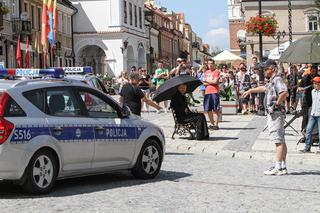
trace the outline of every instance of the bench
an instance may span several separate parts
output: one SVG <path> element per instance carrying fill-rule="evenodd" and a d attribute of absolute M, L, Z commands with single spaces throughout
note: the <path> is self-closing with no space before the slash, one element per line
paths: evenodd
<path fill-rule="evenodd" d="M 172 135 L 172 139 L 176 139 L 174 137 L 175 134 L 178 134 L 180 136 L 184 136 L 188 134 L 189 132 L 190 136 L 190 139 L 194 139 L 195 138 L 196 128 L 196 124 L 195 122 L 183 123 L 179 123 L 175 112 L 171 107 L 171 109 L 173 116 L 175 124 L 174 131 Z"/>

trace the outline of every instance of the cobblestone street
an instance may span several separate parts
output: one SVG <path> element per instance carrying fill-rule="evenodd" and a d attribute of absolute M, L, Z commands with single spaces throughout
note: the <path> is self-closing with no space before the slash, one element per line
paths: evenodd
<path fill-rule="evenodd" d="M 271 164 L 261 161 L 255 161 L 212 156 L 204 154 L 195 154 L 168 152 L 165 159 L 162 170 L 157 179 L 150 181 L 135 180 L 132 176 L 126 173 L 109 174 L 97 176 L 58 181 L 56 189 L 52 194 L 42 197 L 30 197 L 22 193 L 19 188 L 10 184 L 0 183 L 0 198 L 1 212 L 127 212 L 319 212 L 320 182 L 319 178 L 320 172 L 317 166 L 289 164 L 290 175 L 273 177 L 263 175 L 264 169 L 268 168 Z"/>
<path fill-rule="evenodd" d="M 54 192 L 46 196 L 35 197 L 24 194 L 17 186 L 4 182 L 0 182 L 0 204 L 4 212 L 156 212 L 305 212 L 318 212 L 320 202 L 317 198 L 320 194 L 320 171 L 317 165 L 319 161 L 319 155 L 311 154 L 301 154 L 296 151 L 304 146 L 303 144 L 295 145 L 300 136 L 288 128 L 286 132 L 289 153 L 288 158 L 289 175 L 276 177 L 264 176 L 263 171 L 271 166 L 274 155 L 274 145 L 268 142 L 267 132 L 262 132 L 265 124 L 265 118 L 254 116 L 224 116 L 219 131 L 210 131 L 210 141 L 196 141 L 177 136 L 175 140 L 171 139 L 174 124 L 170 113 L 157 114 L 153 113 L 144 113 L 143 118 L 159 125 L 165 132 L 167 143 L 167 151 L 160 175 L 154 180 L 148 181 L 136 180 L 127 172 L 64 180 L 58 181 Z M 300 121 L 298 118 L 292 125 L 298 129 Z"/>

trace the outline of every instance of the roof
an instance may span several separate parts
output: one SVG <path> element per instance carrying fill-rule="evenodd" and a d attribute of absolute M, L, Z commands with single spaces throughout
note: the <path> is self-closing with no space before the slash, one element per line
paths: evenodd
<path fill-rule="evenodd" d="M 65 79 L 57 79 L 51 78 L 53 79 L 43 79 L 23 80 L 8 80 L 0 79 L 0 90 L 2 89 L 7 90 L 11 88 L 14 88 L 24 86 L 37 86 L 41 88 L 41 87 L 56 86 L 67 86 L 65 85 L 72 86 L 87 86 L 86 84 L 82 82 L 77 80 Z"/>
<path fill-rule="evenodd" d="M 77 11 L 77 10 L 69 0 L 58 0 L 58 3 L 68 7 L 73 10 L 76 11 Z"/>

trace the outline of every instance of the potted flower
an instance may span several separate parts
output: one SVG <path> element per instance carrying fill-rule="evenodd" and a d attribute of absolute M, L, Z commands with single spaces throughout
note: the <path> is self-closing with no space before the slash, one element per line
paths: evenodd
<path fill-rule="evenodd" d="M 222 110 L 222 114 L 237 114 L 237 102 L 236 98 L 235 89 L 233 85 L 229 85 L 222 90 L 221 89 L 219 94 L 220 96 Z"/>
<path fill-rule="evenodd" d="M 1 4 L 0 7 L 0 14 L 3 15 L 4 15 L 10 12 L 10 11 L 9 7 L 6 6 Z"/>
<path fill-rule="evenodd" d="M 260 33 L 261 33 L 265 36 L 271 36 L 275 33 L 278 26 L 278 23 L 275 17 L 273 16 L 254 16 L 256 17 L 251 17 L 245 24 L 246 32 L 250 34 L 256 35 Z"/>

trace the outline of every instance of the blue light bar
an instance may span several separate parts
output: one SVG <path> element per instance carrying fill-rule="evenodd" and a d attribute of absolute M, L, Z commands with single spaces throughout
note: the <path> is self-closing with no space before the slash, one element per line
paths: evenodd
<path fill-rule="evenodd" d="M 37 78 L 46 77 L 59 78 L 63 78 L 64 76 L 64 72 L 62 68 L 58 68 L 40 69 L 21 69 L 17 68 L 19 69 L 0 69 L 0 77 L 11 77 L 9 76 L 16 77 L 20 77 Z"/>
<path fill-rule="evenodd" d="M 63 71 L 64 69 L 65 74 L 70 74 L 68 75 L 74 74 L 72 75 L 80 74 L 78 75 L 92 74 L 93 72 L 93 71 L 92 67 L 88 66 L 84 66 L 86 67 L 62 67 Z"/>

